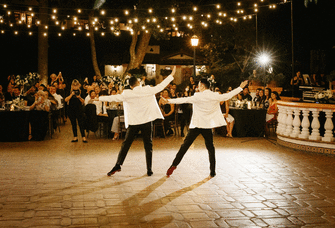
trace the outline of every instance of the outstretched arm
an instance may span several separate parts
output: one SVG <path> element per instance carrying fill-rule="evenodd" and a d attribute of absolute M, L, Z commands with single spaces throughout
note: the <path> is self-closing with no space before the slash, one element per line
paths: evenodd
<path fill-rule="evenodd" d="M 193 103 L 194 97 L 192 96 L 190 97 L 185 97 L 170 99 L 167 100 L 168 103 L 173 104 L 178 104 L 189 103 Z"/>
<path fill-rule="evenodd" d="M 101 96 L 99 97 L 99 101 L 108 102 L 123 102 L 124 99 L 122 94 L 117 94 L 115 95 L 105 96 Z"/>
<path fill-rule="evenodd" d="M 248 80 L 246 80 L 242 82 L 239 87 L 235 89 L 228 93 L 216 95 L 218 96 L 220 101 L 223 101 L 228 100 L 240 93 L 243 89 L 248 83 Z"/>
<path fill-rule="evenodd" d="M 174 77 L 176 70 L 176 66 L 174 66 L 174 67 L 171 74 L 161 82 L 161 83 L 154 87 L 150 87 L 150 93 L 156 94 L 157 93 L 163 90 L 174 78 Z"/>

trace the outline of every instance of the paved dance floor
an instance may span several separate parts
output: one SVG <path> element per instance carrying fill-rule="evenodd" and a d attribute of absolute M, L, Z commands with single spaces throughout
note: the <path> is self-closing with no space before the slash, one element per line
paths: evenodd
<path fill-rule="evenodd" d="M 0 143 L 0 227 L 45 227 L 49 228 L 68 227 L 164 228 L 264 227 L 335 227 L 335 157 L 307 153 L 281 147 L 275 141 L 262 138 L 227 138 L 215 135 L 214 141 L 216 146 L 217 174 L 215 178 L 209 178 L 209 161 L 203 138 L 199 136 L 173 174 L 168 179 L 165 174 L 182 142 L 183 138 L 172 136 L 164 139 L 154 138 L 153 170 L 154 174 L 150 178 L 146 174 L 145 155 L 141 138 L 136 139 L 129 152 L 121 171 L 110 177 L 105 175 L 114 166 L 122 140 L 115 141 L 90 134 L 87 145 L 81 142 L 71 143 L 72 136 L 70 123 L 68 121 L 65 126 L 61 126 L 61 132 L 56 132 L 53 137 L 40 142 Z"/>

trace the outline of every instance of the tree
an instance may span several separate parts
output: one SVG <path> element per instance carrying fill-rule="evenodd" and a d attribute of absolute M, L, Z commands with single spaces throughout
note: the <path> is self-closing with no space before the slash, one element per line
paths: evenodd
<path fill-rule="evenodd" d="M 38 29 L 38 72 L 40 75 L 42 83 L 46 85 L 48 82 L 48 36 L 45 36 L 46 30 L 45 26 L 39 26 Z M 39 18 L 41 22 L 42 25 L 47 25 L 48 23 L 48 0 L 40 0 L 39 3 Z"/>
<path fill-rule="evenodd" d="M 90 38 L 91 54 L 92 62 L 95 73 L 95 75 L 101 77 L 101 73 L 99 67 L 97 58 L 95 42 L 94 33 L 93 22 L 94 12 L 92 9 L 89 14 L 89 30 Z"/>

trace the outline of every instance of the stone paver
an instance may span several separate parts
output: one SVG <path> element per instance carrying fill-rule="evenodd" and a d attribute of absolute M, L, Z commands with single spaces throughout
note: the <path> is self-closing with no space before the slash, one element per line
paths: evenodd
<path fill-rule="evenodd" d="M 120 172 L 110 177 L 105 176 L 115 163 L 121 142 L 97 137 L 91 133 L 88 139 L 89 143 L 71 143 L 71 128 L 68 122 L 65 126 L 61 126 L 61 133 L 56 132 L 52 139 L 39 142 L 0 143 L 0 227 L 106 227 L 136 228 L 141 227 L 155 228 L 240 227 L 335 227 L 335 157 L 297 151 L 279 146 L 274 141 L 261 138 L 226 138 L 215 136 L 217 167 L 217 177 L 209 178 L 209 167 L 208 156 L 202 137 L 197 139 L 171 177 L 167 178 L 165 174 L 182 142 L 181 137 L 171 137 L 164 139 L 154 138 L 153 170 L 155 174 L 149 178 L 146 174 L 145 156 L 141 139 L 136 139 Z"/>

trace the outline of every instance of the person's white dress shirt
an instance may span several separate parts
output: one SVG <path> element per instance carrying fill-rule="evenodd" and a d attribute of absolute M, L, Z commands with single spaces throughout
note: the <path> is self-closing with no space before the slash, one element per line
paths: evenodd
<path fill-rule="evenodd" d="M 169 99 L 169 103 L 176 104 L 189 103 L 193 104 L 193 112 L 189 128 L 198 128 L 209 129 L 218 127 L 226 125 L 226 122 L 222 114 L 220 106 L 220 102 L 223 101 L 228 100 L 242 91 L 243 90 L 239 87 L 228 93 L 222 94 L 216 93 L 218 92 L 213 92 L 208 89 L 202 92 L 195 93 L 194 96 L 181 98 Z"/>
<path fill-rule="evenodd" d="M 52 94 L 57 101 L 58 103 L 57 109 L 59 109 L 63 108 L 63 102 L 62 104 L 63 97 L 60 95 L 56 93 Z"/>
<path fill-rule="evenodd" d="M 163 81 L 155 87 L 146 86 L 142 87 L 141 86 L 137 86 L 131 90 L 129 89 L 124 90 L 122 94 L 98 97 L 100 101 L 102 101 L 113 102 L 111 101 L 119 102 L 123 102 L 125 122 L 125 126 L 127 129 L 129 125 L 138 125 L 150 122 L 156 119 L 164 119 L 156 100 L 155 94 L 163 90 L 174 78 L 171 74 Z"/>

